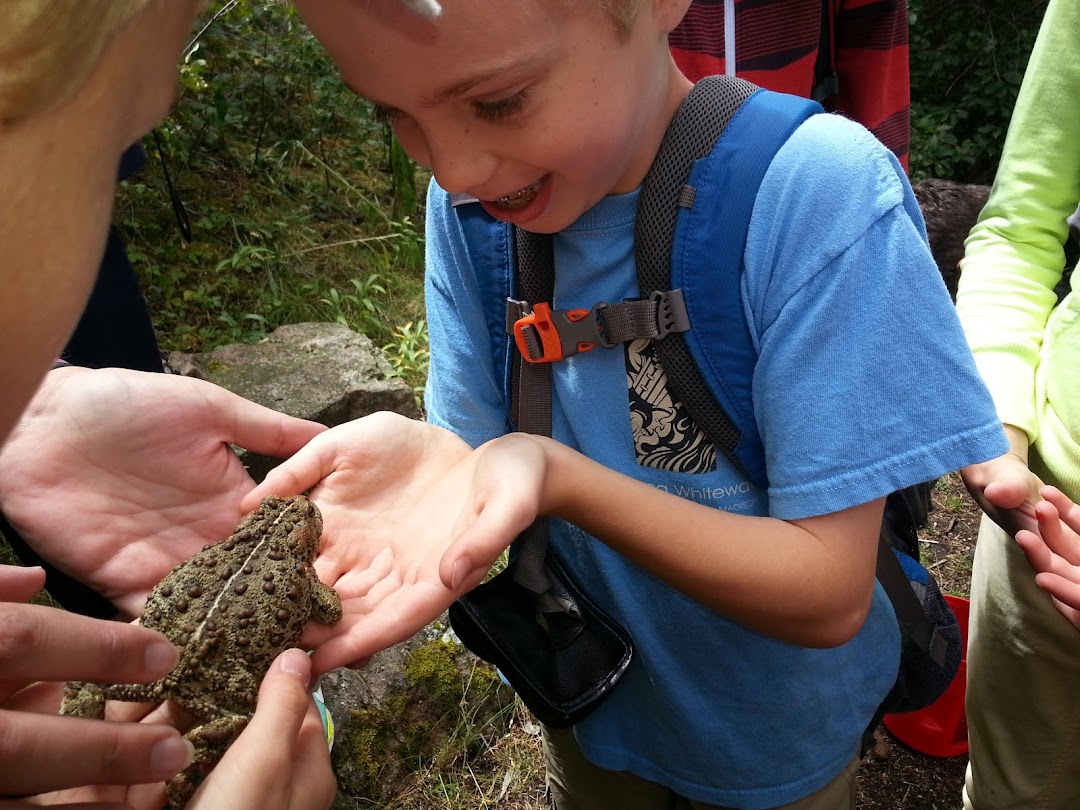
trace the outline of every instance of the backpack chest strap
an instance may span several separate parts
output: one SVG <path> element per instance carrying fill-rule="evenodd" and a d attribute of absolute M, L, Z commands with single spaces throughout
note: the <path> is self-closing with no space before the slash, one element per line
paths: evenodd
<path fill-rule="evenodd" d="M 506 299 L 506 331 L 512 336 L 523 359 L 531 363 L 546 363 L 555 362 L 600 346 L 606 348 L 637 339 L 660 339 L 673 332 L 686 331 L 690 326 L 681 290 L 656 291 L 647 298 L 614 303 L 598 302 L 588 309 L 554 309 L 546 302 L 531 304 L 524 300 Z"/>

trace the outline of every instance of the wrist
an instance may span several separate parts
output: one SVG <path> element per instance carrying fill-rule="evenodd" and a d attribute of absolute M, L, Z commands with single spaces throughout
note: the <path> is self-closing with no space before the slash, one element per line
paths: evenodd
<path fill-rule="evenodd" d="M 1009 446 L 1008 454 L 1017 457 L 1026 467 L 1028 464 L 1029 439 L 1026 433 L 1023 429 L 1016 426 L 1008 424 L 1004 424 L 1003 426 Z"/>

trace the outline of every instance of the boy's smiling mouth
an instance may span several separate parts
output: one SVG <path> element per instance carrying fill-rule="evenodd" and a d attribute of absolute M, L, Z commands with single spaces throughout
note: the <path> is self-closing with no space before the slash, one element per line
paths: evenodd
<path fill-rule="evenodd" d="M 546 180 L 546 177 L 542 177 L 532 184 L 514 193 L 501 197 L 494 201 L 496 204 L 512 210 L 518 210 L 527 207 L 534 199 Z"/>

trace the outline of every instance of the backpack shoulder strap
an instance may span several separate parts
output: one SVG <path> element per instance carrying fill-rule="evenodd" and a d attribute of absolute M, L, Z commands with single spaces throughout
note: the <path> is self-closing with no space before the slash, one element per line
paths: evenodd
<path fill-rule="evenodd" d="M 639 286 L 644 297 L 656 290 L 682 289 L 690 330 L 670 333 L 655 344 L 672 390 L 713 443 L 758 486 L 767 486 L 764 455 L 754 416 L 751 386 L 757 351 L 742 304 L 741 285 L 747 232 L 760 183 L 776 152 L 805 119 L 823 108 L 810 100 L 759 89 L 743 80 L 715 75 L 699 81 L 676 114 L 642 189 L 635 238 Z"/>

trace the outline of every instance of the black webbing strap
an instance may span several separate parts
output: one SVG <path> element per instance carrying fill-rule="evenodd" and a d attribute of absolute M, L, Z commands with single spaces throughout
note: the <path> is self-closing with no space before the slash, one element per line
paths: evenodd
<path fill-rule="evenodd" d="M 528 301 L 510 298 L 506 302 L 506 331 L 517 338 L 520 334 L 519 351 L 531 362 L 555 362 L 599 346 L 607 348 L 638 339 L 658 339 L 674 331 L 687 331 L 689 324 L 681 289 L 653 293 L 649 298 L 628 300 L 612 304 L 598 302 L 589 309 L 553 310 L 547 302 L 533 304 Z"/>
<path fill-rule="evenodd" d="M 551 436 L 552 388 L 550 363 L 524 363 L 519 353 L 514 352 L 512 357 L 511 418 L 519 431 L 538 435 Z M 531 233 L 515 227 L 517 288 L 521 297 L 527 302 L 552 301 L 554 288 L 554 264 L 552 239 L 546 235 Z M 547 520 L 541 516 L 516 539 L 517 564 L 513 578 L 517 583 L 538 596 L 548 592 L 552 586 L 544 571 L 548 540 Z"/>
<path fill-rule="evenodd" d="M 717 77 L 716 81 L 705 79 L 696 84 L 675 114 L 642 187 L 635 227 L 635 252 L 641 296 L 671 288 L 671 254 L 677 215 L 681 203 L 685 204 L 686 186 L 694 160 L 709 155 L 733 115 L 757 87 L 740 79 Z M 696 424 L 733 465 L 743 474 L 747 473 L 735 452 L 741 438 L 740 430 L 712 395 L 681 333 L 674 332 L 654 343 L 673 395 L 684 405 Z"/>

